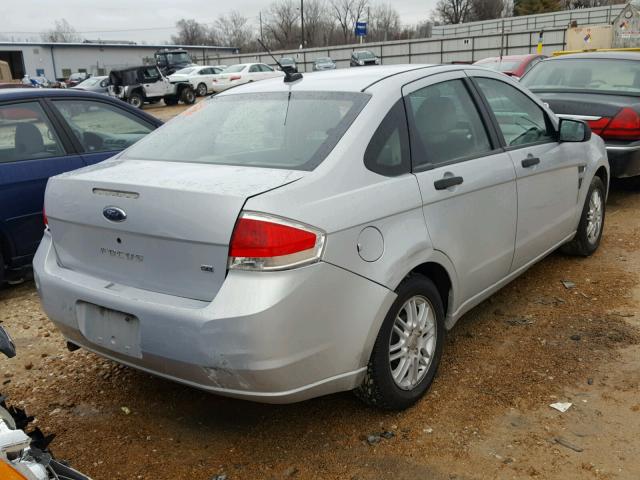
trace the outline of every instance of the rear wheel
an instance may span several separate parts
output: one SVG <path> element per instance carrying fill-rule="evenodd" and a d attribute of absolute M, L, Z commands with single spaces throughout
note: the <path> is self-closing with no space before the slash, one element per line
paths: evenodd
<path fill-rule="evenodd" d="M 164 99 L 165 105 L 170 106 L 174 106 L 178 104 L 179 100 L 175 97 L 164 97 Z"/>
<path fill-rule="evenodd" d="M 441 298 L 435 285 L 427 278 L 418 274 L 412 274 L 401 283 L 397 290 L 397 297 L 386 316 L 379 332 L 369 361 L 366 376 L 361 386 L 355 390 L 356 395 L 366 403 L 383 409 L 398 410 L 408 408 L 422 397 L 434 379 L 441 357 L 444 339 L 444 310 Z"/>
<path fill-rule="evenodd" d="M 134 92 L 129 95 L 128 99 L 128 103 L 133 106 L 137 108 L 142 108 L 144 101 L 142 94 L 138 92 Z"/>
<path fill-rule="evenodd" d="M 206 84 L 203 83 L 199 83 L 197 87 L 197 95 L 203 97 L 201 96 L 206 96 L 208 92 Z"/>
<path fill-rule="evenodd" d="M 563 246 L 562 251 L 567 254 L 585 256 L 589 256 L 597 250 L 602 236 L 604 224 L 606 207 L 605 202 L 605 188 L 602 180 L 595 175 L 591 182 L 586 198 L 576 235 L 573 240 Z"/>
<path fill-rule="evenodd" d="M 181 93 L 180 95 L 180 99 L 183 103 L 187 104 L 191 104 L 195 103 L 196 99 L 196 95 L 194 90 L 191 88 L 184 88 Z"/>

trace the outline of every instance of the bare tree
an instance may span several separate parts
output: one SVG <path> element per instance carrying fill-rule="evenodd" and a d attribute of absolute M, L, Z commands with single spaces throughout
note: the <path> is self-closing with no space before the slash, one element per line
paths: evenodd
<path fill-rule="evenodd" d="M 505 3 L 504 0 L 471 0 L 471 12 L 470 19 L 474 21 L 495 19 L 500 18 L 505 7 Z"/>
<path fill-rule="evenodd" d="M 204 45 L 209 43 L 209 36 L 207 27 L 199 23 L 194 19 L 181 19 L 176 22 L 177 34 L 171 36 L 173 44 L 188 45 Z"/>
<path fill-rule="evenodd" d="M 445 24 L 457 24 L 469 21 L 471 14 L 471 0 L 439 0 L 437 4 L 436 3 L 435 14 L 436 18 Z"/>
<path fill-rule="evenodd" d="M 367 37 L 367 41 L 378 41 L 398 39 L 402 30 L 400 20 L 400 16 L 397 10 L 390 4 L 379 3 L 373 6 L 370 10 L 367 20 L 369 25 L 369 29 Z"/>
<path fill-rule="evenodd" d="M 333 19 L 337 22 L 339 30 L 341 31 L 345 45 L 349 39 L 352 35 L 351 24 L 351 11 L 353 0 L 330 0 L 330 8 Z"/>
<path fill-rule="evenodd" d="M 80 42 L 81 38 L 74 27 L 65 19 L 55 20 L 53 29 L 43 32 L 41 35 L 42 40 L 46 42 L 65 43 Z"/>
<path fill-rule="evenodd" d="M 227 15 L 220 16 L 216 21 L 214 27 L 214 31 L 210 33 L 214 38 L 219 39 L 220 45 L 225 46 L 232 46 L 240 49 L 244 49 L 251 44 L 254 37 L 254 33 L 253 28 L 248 24 L 248 19 L 237 11 L 233 11 Z"/>
<path fill-rule="evenodd" d="M 300 11 L 296 3 L 292 0 L 278 0 L 270 5 L 267 19 L 264 26 L 267 36 L 275 43 L 275 47 L 281 49 L 296 48 L 300 43 Z"/>
<path fill-rule="evenodd" d="M 330 11 L 326 0 L 307 0 L 304 6 L 305 28 L 305 46 L 309 47 L 314 46 L 325 46 L 329 45 L 336 27 L 334 21 L 331 17 Z"/>

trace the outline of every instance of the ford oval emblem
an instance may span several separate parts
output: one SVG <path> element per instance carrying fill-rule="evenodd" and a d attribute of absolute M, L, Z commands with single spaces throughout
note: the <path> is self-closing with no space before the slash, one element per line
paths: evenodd
<path fill-rule="evenodd" d="M 118 207 L 112 206 L 108 206 L 103 209 L 103 216 L 108 220 L 114 222 L 121 222 L 126 220 L 127 216 L 126 212 L 122 209 Z"/>

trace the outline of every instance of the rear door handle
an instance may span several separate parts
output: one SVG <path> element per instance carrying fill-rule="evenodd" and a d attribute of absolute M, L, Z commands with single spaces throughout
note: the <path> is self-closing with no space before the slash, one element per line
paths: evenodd
<path fill-rule="evenodd" d="M 527 168 L 531 167 L 540 163 L 540 159 L 537 157 L 528 157 L 524 159 L 523 159 L 521 163 L 523 168 Z"/>
<path fill-rule="evenodd" d="M 434 182 L 434 186 L 436 190 L 443 190 L 463 183 L 463 177 L 457 176 L 453 176 L 447 177 L 441 179 Z"/>

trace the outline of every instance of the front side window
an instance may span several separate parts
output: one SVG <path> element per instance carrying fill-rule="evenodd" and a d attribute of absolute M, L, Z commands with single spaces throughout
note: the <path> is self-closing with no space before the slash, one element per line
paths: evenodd
<path fill-rule="evenodd" d="M 410 125 L 412 156 L 414 168 L 419 168 L 428 165 L 434 167 L 474 156 L 479 156 L 492 150 L 491 144 L 481 117 L 467 89 L 462 80 L 457 79 L 431 85 L 411 93 L 406 98 L 408 114 Z"/>
<path fill-rule="evenodd" d="M 68 123 L 75 136 L 86 151 L 92 153 L 121 150 L 128 147 L 146 135 L 155 128 L 151 125 L 146 123 L 118 107 L 102 102 L 86 100 L 56 100 L 54 105 Z"/>
<path fill-rule="evenodd" d="M 38 102 L 27 102 L 16 104 L 0 106 L 0 163 L 37 159 L 61 156 L 66 154 L 56 133 Z"/>
<path fill-rule="evenodd" d="M 143 80 L 146 82 L 153 82 L 157 81 L 160 77 L 158 70 L 155 68 L 145 68 L 143 71 Z"/>
<path fill-rule="evenodd" d="M 518 147 L 537 143 L 553 141 L 555 137 L 553 129 L 550 125 L 543 110 L 528 96 L 513 86 L 498 80 L 476 76 L 476 81 L 480 89 L 486 98 L 495 116 L 506 143 L 507 147 Z"/>
<path fill-rule="evenodd" d="M 233 165 L 304 170 L 312 170 L 326 158 L 367 102 L 370 96 L 364 93 L 340 92 L 277 92 L 222 95 L 213 97 L 209 101 L 200 103 L 142 140 L 125 152 L 121 158 Z"/>
<path fill-rule="evenodd" d="M 372 171 L 387 176 L 395 176 L 410 172 L 410 160 L 409 139 L 405 109 L 403 101 L 399 100 L 390 110 L 380 124 L 371 139 L 365 152 L 364 161 L 366 167 Z"/>

